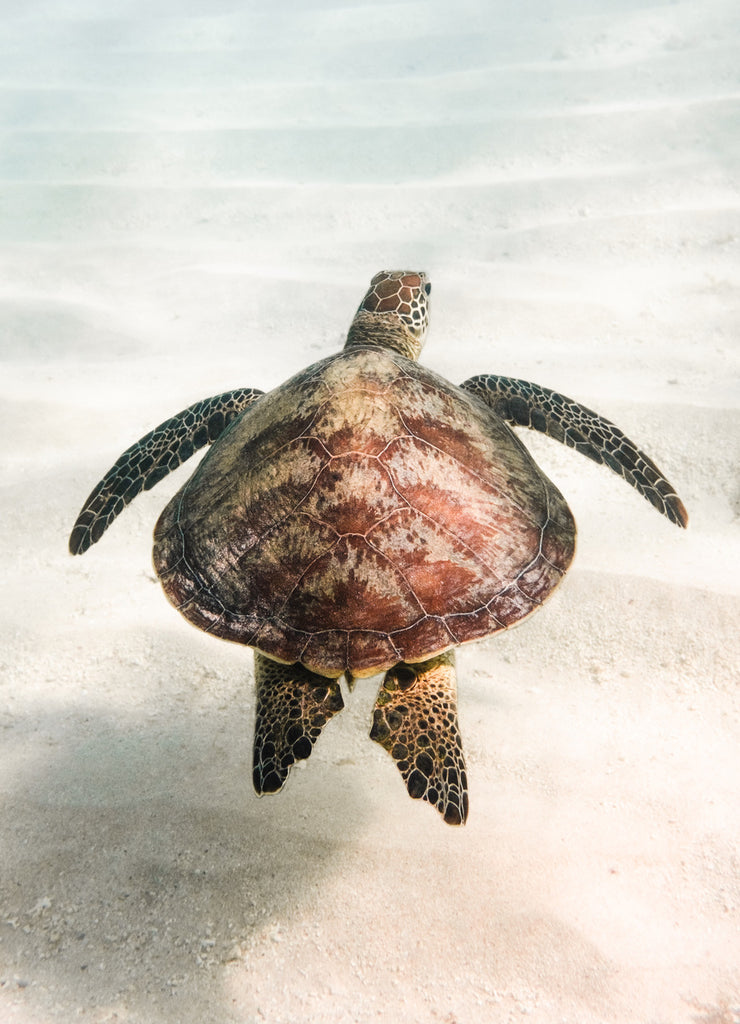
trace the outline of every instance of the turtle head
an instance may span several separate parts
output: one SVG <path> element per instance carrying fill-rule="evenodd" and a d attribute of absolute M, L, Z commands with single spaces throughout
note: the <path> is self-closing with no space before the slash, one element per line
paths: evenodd
<path fill-rule="evenodd" d="M 430 283 L 424 272 L 406 271 L 381 271 L 373 277 L 370 286 L 359 307 L 349 330 L 345 348 L 367 344 L 394 349 L 409 359 L 417 359 L 423 346 L 428 328 Z"/>

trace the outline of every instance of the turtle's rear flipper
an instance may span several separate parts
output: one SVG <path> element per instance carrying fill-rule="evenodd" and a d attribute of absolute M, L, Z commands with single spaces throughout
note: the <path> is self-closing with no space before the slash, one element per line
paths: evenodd
<path fill-rule="evenodd" d="M 386 674 L 375 705 L 371 738 L 380 744 L 394 759 L 412 798 L 423 798 L 437 808 L 447 823 L 456 825 L 465 823 L 468 810 L 467 780 L 461 738 L 457 720 L 455 656 L 451 651 L 424 662 L 413 664 L 400 663 Z"/>
<path fill-rule="evenodd" d="M 688 526 L 688 514 L 675 490 L 652 460 L 613 423 L 573 400 L 556 392 L 527 381 L 493 375 L 479 375 L 466 380 L 460 386 L 484 401 L 503 419 L 515 426 L 525 426 L 544 433 L 595 461 L 606 465 L 632 485 L 660 512 L 680 527 Z"/>
<path fill-rule="evenodd" d="M 69 549 L 72 554 L 82 554 L 100 538 L 112 521 L 142 489 L 149 489 L 193 455 L 195 451 L 216 440 L 236 417 L 262 394 L 259 390 L 243 388 L 199 401 L 159 425 L 126 450 L 89 495 L 76 521 L 69 540 Z"/>
<path fill-rule="evenodd" d="M 344 705 L 338 680 L 334 680 L 315 674 L 299 664 L 287 665 L 276 662 L 255 651 L 255 670 L 257 702 L 253 760 L 253 784 L 257 794 L 272 793 L 282 789 L 291 767 L 296 761 L 308 758 L 323 727 Z"/>

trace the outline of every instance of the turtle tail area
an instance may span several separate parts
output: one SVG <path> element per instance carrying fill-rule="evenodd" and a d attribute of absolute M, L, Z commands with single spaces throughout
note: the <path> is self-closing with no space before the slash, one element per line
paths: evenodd
<path fill-rule="evenodd" d="M 291 767 L 296 761 L 308 758 L 326 722 L 344 707 L 339 682 L 313 673 L 299 664 L 287 665 L 273 661 L 255 650 L 255 671 L 257 702 L 253 760 L 253 784 L 257 795 L 277 792 L 283 788 Z"/>
<path fill-rule="evenodd" d="M 468 812 L 467 779 L 461 738 L 458 726 L 454 653 L 450 651 L 424 662 L 412 664 L 400 663 L 386 673 L 375 706 L 371 738 L 380 744 L 394 759 L 412 799 L 425 799 L 436 808 L 448 824 L 464 825 Z"/>

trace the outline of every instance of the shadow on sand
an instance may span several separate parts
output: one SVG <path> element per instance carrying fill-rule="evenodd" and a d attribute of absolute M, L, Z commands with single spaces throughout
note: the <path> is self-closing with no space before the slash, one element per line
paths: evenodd
<path fill-rule="evenodd" d="M 224 964 L 248 957 L 252 943 L 304 905 L 304 895 L 319 887 L 337 852 L 337 840 L 320 823 L 341 817 L 349 837 L 364 815 L 350 782 L 314 755 L 310 772 L 295 771 L 284 793 L 258 802 L 251 790 L 251 712 L 240 707 L 183 708 L 170 705 L 164 712 L 106 713 L 77 706 L 43 714 L 33 710 L 6 731 L 6 761 L 17 784 L 8 798 L 3 834 L 1 897 L 3 966 L 0 981 L 10 1004 L 44 1018 L 101 1020 L 217 1022 L 228 1019 L 221 984 Z M 313 799 L 308 807 L 304 781 L 309 783 Z"/>

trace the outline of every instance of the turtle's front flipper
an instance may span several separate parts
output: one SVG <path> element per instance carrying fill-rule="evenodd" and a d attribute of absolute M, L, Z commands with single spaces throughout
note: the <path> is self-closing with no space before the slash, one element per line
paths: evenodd
<path fill-rule="evenodd" d="M 299 664 L 287 665 L 273 661 L 255 650 L 255 670 L 257 702 L 253 760 L 253 782 L 255 790 L 259 795 L 276 792 L 282 789 L 292 765 L 298 760 L 308 758 L 323 727 L 344 705 L 338 680 L 332 680 L 314 673 Z"/>
<path fill-rule="evenodd" d="M 413 664 L 400 663 L 387 673 L 377 698 L 370 736 L 392 755 L 412 798 L 423 798 L 437 808 L 447 823 L 457 825 L 465 823 L 468 810 L 467 780 L 461 739 L 457 717 L 454 653 L 450 651 L 425 662 Z"/>
<path fill-rule="evenodd" d="M 680 527 L 688 526 L 688 514 L 676 492 L 653 461 L 630 440 L 616 425 L 575 401 L 556 392 L 527 381 L 491 375 L 479 375 L 466 380 L 461 387 L 482 399 L 503 419 L 513 425 L 525 426 L 544 433 L 596 461 L 605 464 L 634 487 L 660 512 Z"/>
<path fill-rule="evenodd" d="M 263 393 L 255 389 L 243 388 L 199 401 L 156 427 L 124 452 L 88 497 L 76 521 L 69 540 L 69 549 L 72 554 L 82 554 L 100 538 L 109 525 L 142 489 L 149 489 L 205 445 L 214 442 L 235 418 Z"/>

